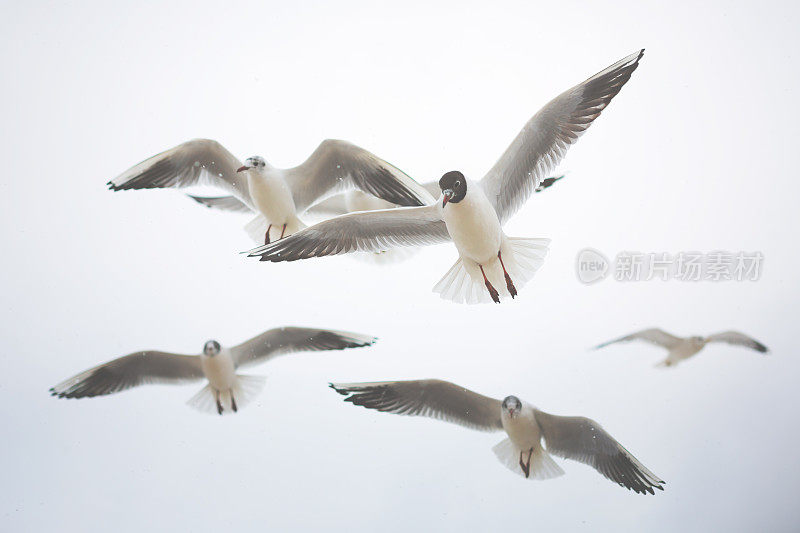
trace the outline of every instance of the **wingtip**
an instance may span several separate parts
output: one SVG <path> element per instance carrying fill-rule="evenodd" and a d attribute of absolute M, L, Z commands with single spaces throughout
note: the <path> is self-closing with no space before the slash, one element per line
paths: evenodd
<path fill-rule="evenodd" d="M 340 395 L 347 396 L 349 393 L 345 390 L 344 389 L 342 384 L 333 383 L 329 383 L 329 387 L 331 388 Z"/>

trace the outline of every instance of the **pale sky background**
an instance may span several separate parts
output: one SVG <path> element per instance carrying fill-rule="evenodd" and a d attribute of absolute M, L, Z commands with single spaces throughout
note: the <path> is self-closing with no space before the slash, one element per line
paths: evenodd
<path fill-rule="evenodd" d="M 0 390 L 3 450 L 0 456 L 0 529 L 7 531 L 103 531 L 404 530 L 731 531 L 797 530 L 800 418 L 796 341 L 798 290 L 797 205 L 799 19 L 796 3 L 733 3 L 463 2 L 448 3 L 211 3 L 5 2 L 0 9 L 4 179 L 0 181 L 4 288 Z M 146 157 L 194 137 L 216 138 L 240 158 L 259 153 L 275 166 L 296 166 L 325 138 L 347 139 L 389 160 L 422 182 L 455 168 L 479 179 L 538 108 L 567 88 L 641 47 L 648 49 L 632 80 L 566 157 L 567 179 L 529 201 L 505 228 L 511 236 L 552 237 L 550 257 L 514 303 L 464 307 L 440 300 L 431 290 L 457 257 L 453 246 L 430 247 L 404 263 L 382 268 L 346 257 L 267 265 L 237 254 L 252 245 L 241 228 L 249 218 L 208 211 L 172 190 L 110 193 L 104 183 Z M 350 406 L 326 382 L 426 378 L 442 378 L 499 398 L 512 393 L 554 414 L 590 416 L 667 483 L 665 492 L 643 497 L 616 486 L 585 465 L 557 459 L 567 475 L 547 482 L 525 480 L 504 469 L 490 450 L 504 435 L 481 433 L 431 420 L 388 415 Z M 106 398 L 66 401 L 49 397 L 48 387 L 95 364 L 147 347 L 197 354 L 208 337 L 232 344 L 279 325 L 322 326 L 377 335 L 381 340 L 371 349 L 288 356 L 249 371 L 269 378 L 257 401 L 233 417 L 208 416 L 184 404 L 202 385 L 143 387 Z M 574 275 L 574 256 L 587 245 L 605 252 L 761 251 L 766 258 L 759 282 L 605 282 L 586 287 Z M 672 371 L 653 368 L 664 353 L 644 344 L 587 351 L 594 344 L 651 325 L 683 336 L 739 328 L 769 345 L 772 355 L 717 344 Z"/>

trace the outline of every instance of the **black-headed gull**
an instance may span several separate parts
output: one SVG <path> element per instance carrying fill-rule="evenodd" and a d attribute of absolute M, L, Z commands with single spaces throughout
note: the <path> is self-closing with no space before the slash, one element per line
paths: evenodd
<path fill-rule="evenodd" d="M 508 396 L 502 401 L 475 393 L 458 385 L 445 381 L 430 379 L 422 380 L 364 383 L 330 384 L 333 389 L 347 397 L 345 401 L 371 409 L 398 414 L 429 417 L 454 423 L 482 431 L 505 431 L 508 437 L 493 447 L 494 453 L 505 466 L 526 478 L 543 480 L 563 475 L 563 471 L 550 455 L 578 461 L 593 467 L 608 479 L 637 493 L 654 493 L 654 489 L 662 490 L 664 482 L 646 468 L 596 422 L 584 417 L 567 417 L 548 414 L 514 396 Z"/>
<path fill-rule="evenodd" d="M 671 366 L 692 357 L 703 349 L 708 343 L 717 342 L 743 346 L 762 353 L 768 352 L 767 346 L 742 333 L 735 331 L 727 331 L 711 335 L 707 337 L 693 336 L 684 338 L 675 336 L 657 328 L 648 328 L 623 337 L 600 344 L 595 349 L 602 348 L 611 344 L 636 340 L 642 340 L 668 349 L 668 357 L 656 366 Z"/>
<path fill-rule="evenodd" d="M 248 251 L 250 256 L 273 262 L 288 261 L 355 252 L 376 252 L 394 247 L 436 244 L 452 240 L 459 252 L 459 259 L 434 289 L 444 298 L 458 302 L 475 303 L 492 301 L 500 303 L 500 294 L 496 287 L 513 298 L 525 282 L 530 279 L 541 265 L 547 251 L 549 239 L 512 238 L 505 235 L 501 227 L 521 206 L 542 181 L 630 78 L 643 54 L 643 50 L 625 58 L 558 96 L 539 111 L 526 125 L 494 166 L 481 181 L 471 181 L 458 171 L 447 172 L 439 181 L 440 201 L 427 206 L 346 214 L 311 226 L 286 239 Z"/>
<path fill-rule="evenodd" d="M 239 209 L 243 206 L 259 214 L 246 228 L 249 234 L 260 233 L 258 242 L 271 243 L 271 235 L 281 238 L 306 227 L 299 217 L 312 205 L 332 195 L 355 188 L 402 206 L 421 206 L 432 201 L 430 194 L 419 184 L 397 168 L 367 151 L 348 142 L 337 140 L 324 140 L 307 160 L 297 167 L 286 169 L 273 168 L 260 156 L 249 157 L 243 164 L 217 141 L 205 139 L 196 139 L 184 143 L 141 162 L 108 183 L 110 190 L 165 188 L 179 188 L 205 184 L 217 186 L 229 191 L 234 197 L 192 198 L 207 205 Z"/>
<path fill-rule="evenodd" d="M 370 346 L 376 341 L 375 337 L 341 331 L 296 327 L 283 327 L 267 331 L 241 344 L 227 348 L 215 340 L 207 340 L 200 355 L 186 355 L 150 350 L 136 352 L 94 367 L 62 382 L 50 389 L 51 395 L 61 398 L 85 398 L 112 394 L 145 384 L 160 383 L 185 383 L 206 379 L 209 383 L 188 401 L 189 405 L 201 411 L 223 413 L 235 412 L 255 397 L 263 387 L 264 377 L 236 374 L 239 368 L 262 363 L 276 356 L 292 352 L 332 350 Z"/>

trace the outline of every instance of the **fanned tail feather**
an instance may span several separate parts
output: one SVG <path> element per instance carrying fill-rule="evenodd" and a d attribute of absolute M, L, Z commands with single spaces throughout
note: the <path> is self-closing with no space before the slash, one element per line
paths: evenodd
<path fill-rule="evenodd" d="M 434 287 L 433 291 L 439 294 L 443 299 L 466 304 L 488 303 L 493 302 L 483 280 L 483 275 L 478 264 L 468 259 L 460 258 Z M 506 237 L 501 247 L 501 253 L 504 265 L 518 291 L 532 278 L 543 263 L 547 253 L 550 239 L 540 238 L 520 238 Z M 509 297 L 499 260 L 493 260 L 491 264 L 484 265 L 484 271 L 492 284 L 498 291 L 502 297 Z"/>
<path fill-rule="evenodd" d="M 539 447 L 533 451 L 530 460 L 529 479 L 545 480 L 561 476 L 565 473 L 544 448 Z M 493 447 L 492 450 L 500 462 L 508 468 L 521 476 L 526 477 L 525 473 L 520 465 L 520 455 L 521 451 L 508 437 Z M 528 450 L 523 452 L 523 459 L 527 459 Z"/>
<path fill-rule="evenodd" d="M 254 240 L 257 244 L 261 245 L 265 244 L 265 238 L 267 229 L 269 225 L 266 219 L 263 215 L 259 214 L 245 225 L 244 229 L 250 238 Z M 288 223 L 284 233 L 284 237 L 288 236 L 301 230 L 308 226 L 296 217 Z M 270 231 L 271 242 L 278 240 L 281 234 L 282 226 L 273 225 Z"/>
<path fill-rule="evenodd" d="M 219 391 L 219 397 L 223 412 L 219 413 L 217 405 L 217 392 L 209 383 L 204 387 L 187 402 L 189 406 L 200 411 L 213 414 L 234 414 L 231 396 L 235 400 L 237 411 L 250 403 L 263 389 L 266 379 L 262 376 L 237 375 L 236 380 L 231 390 Z"/>

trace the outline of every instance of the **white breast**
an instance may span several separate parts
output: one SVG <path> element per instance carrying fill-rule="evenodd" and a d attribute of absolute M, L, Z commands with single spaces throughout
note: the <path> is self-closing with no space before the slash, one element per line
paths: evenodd
<path fill-rule="evenodd" d="M 211 386 L 218 390 L 223 391 L 231 389 L 235 383 L 235 369 L 231 355 L 227 349 L 223 349 L 219 354 L 213 357 L 208 357 L 201 354 L 201 363 L 202 369 Z"/>
<path fill-rule="evenodd" d="M 280 225 L 287 223 L 295 216 L 295 207 L 291 190 L 279 172 L 273 170 L 263 171 L 249 170 L 248 175 L 249 192 L 255 206 L 266 219 L 269 224 Z"/>
<path fill-rule="evenodd" d="M 466 197 L 458 203 L 449 203 L 444 207 L 442 217 L 445 222 L 449 233 L 462 257 L 467 257 L 480 264 L 486 263 L 496 258 L 502 241 L 502 229 L 495 210 L 486 197 L 479 183 L 469 181 Z"/>
<path fill-rule="evenodd" d="M 533 408 L 529 405 L 525 404 L 520 412 L 513 418 L 508 418 L 504 411 L 501 417 L 503 426 L 511 441 L 521 450 L 527 450 L 531 448 L 538 448 L 541 436 L 539 427 L 535 419 Z"/>

